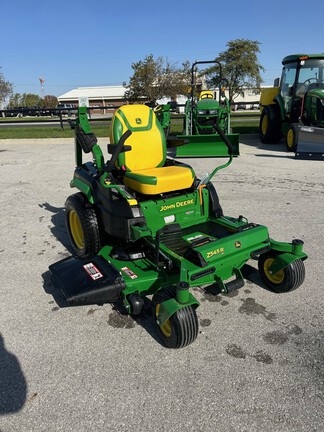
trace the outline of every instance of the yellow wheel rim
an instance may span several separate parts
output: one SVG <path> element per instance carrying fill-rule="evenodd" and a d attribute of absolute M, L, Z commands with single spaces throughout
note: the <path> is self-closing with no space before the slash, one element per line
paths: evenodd
<path fill-rule="evenodd" d="M 279 284 L 283 282 L 284 278 L 284 269 L 280 270 L 274 274 L 271 274 L 269 270 L 274 260 L 273 258 L 269 258 L 265 260 L 264 265 L 264 272 L 267 278 L 271 283 L 275 284 Z"/>
<path fill-rule="evenodd" d="M 171 323 L 169 318 L 164 324 L 160 325 L 159 326 L 160 329 L 164 336 L 169 338 L 170 337 L 172 332 L 172 328 Z M 157 304 L 155 310 L 156 318 L 157 320 L 158 316 L 160 309 L 160 304 Z"/>
<path fill-rule="evenodd" d="M 266 135 L 268 128 L 268 124 L 269 124 L 268 120 L 268 116 L 267 115 L 263 115 L 265 116 L 263 117 L 261 127 L 263 136 L 264 135 Z"/>
<path fill-rule="evenodd" d="M 71 210 L 69 214 L 69 224 L 72 237 L 78 249 L 83 249 L 84 245 L 84 236 L 80 220 L 75 210 Z"/>
<path fill-rule="evenodd" d="M 294 144 L 294 133 L 293 129 L 289 129 L 288 133 L 287 134 L 287 146 L 290 148 L 292 148 Z"/>

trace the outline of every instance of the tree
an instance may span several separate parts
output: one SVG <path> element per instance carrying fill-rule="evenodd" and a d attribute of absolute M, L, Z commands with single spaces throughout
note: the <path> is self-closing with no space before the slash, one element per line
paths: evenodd
<path fill-rule="evenodd" d="M 0 107 L 6 98 L 12 94 L 13 89 L 13 85 L 7 81 L 6 81 L 2 72 L 0 70 Z"/>
<path fill-rule="evenodd" d="M 228 49 L 220 53 L 216 60 L 220 62 L 222 66 L 222 77 L 224 81 L 223 84 L 229 89 L 229 99 L 231 103 L 235 98 L 240 95 L 244 96 L 244 91 L 247 87 L 257 94 L 262 82 L 261 73 L 264 69 L 258 60 L 257 56 L 260 51 L 259 47 L 260 42 L 246 39 L 237 39 L 226 43 L 227 48 Z M 207 81 L 209 85 L 218 86 L 220 79 L 219 70 L 216 65 L 204 70 Z"/>
<path fill-rule="evenodd" d="M 36 94 L 25 93 L 23 94 L 17 93 L 13 93 L 10 98 L 8 106 L 9 108 L 22 107 L 22 106 L 27 107 L 39 107 L 54 108 L 57 106 L 58 100 L 56 96 L 49 95 L 45 95 L 43 99 Z"/>
<path fill-rule="evenodd" d="M 29 107 L 38 107 L 43 105 L 43 102 L 41 97 L 36 94 L 28 93 L 23 95 L 24 105 L 24 106 Z"/>
<path fill-rule="evenodd" d="M 18 107 L 23 105 L 22 102 L 23 95 L 19 93 L 12 93 L 9 100 L 8 107 L 9 108 L 13 108 Z"/>
<path fill-rule="evenodd" d="M 159 57 L 155 60 L 152 53 L 144 58 L 146 59 L 131 64 L 134 72 L 132 77 L 131 77 L 128 85 L 124 84 L 126 88 L 125 98 L 130 101 L 137 101 L 144 98 L 155 103 L 157 99 L 159 99 L 165 96 L 172 98 L 187 91 L 188 86 L 190 79 L 189 65 L 187 62 L 182 65 L 182 68 L 177 68 L 176 65 L 171 65 L 168 61 L 163 59 L 163 57 Z"/>
<path fill-rule="evenodd" d="M 58 102 L 58 100 L 56 96 L 49 95 L 45 95 L 43 101 L 43 106 L 47 108 L 55 108 L 57 106 Z"/>
<path fill-rule="evenodd" d="M 42 98 L 36 94 L 29 93 L 25 93 L 21 94 L 19 93 L 15 93 L 11 95 L 8 106 L 11 108 L 20 107 L 18 106 L 31 107 L 40 107 L 44 106 L 44 102 Z"/>

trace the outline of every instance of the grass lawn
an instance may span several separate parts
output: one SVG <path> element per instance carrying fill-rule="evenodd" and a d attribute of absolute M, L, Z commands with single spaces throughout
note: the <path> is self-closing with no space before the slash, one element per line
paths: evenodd
<path fill-rule="evenodd" d="M 3 128 L 0 123 L 0 139 L 25 139 L 66 138 L 70 138 L 74 137 L 74 131 L 67 125 L 64 126 L 64 130 L 61 130 L 60 125 L 39 126 L 31 126 L 25 127 L 21 126 L 17 127 L 17 126 Z M 92 125 L 92 129 L 95 134 L 99 137 L 109 137 L 110 125 L 108 122 L 103 123 L 99 124 Z"/>
<path fill-rule="evenodd" d="M 74 132 L 66 123 L 64 126 L 64 130 L 61 130 L 59 123 L 57 125 L 39 126 L 38 125 L 32 126 L 19 126 L 1 127 L 1 120 L 0 123 L 0 139 L 29 139 L 64 138 L 70 138 L 74 136 Z M 238 133 L 242 134 L 247 133 L 258 133 L 259 116 L 257 115 L 250 116 L 248 120 L 247 118 L 246 112 L 244 116 L 233 115 L 231 121 L 233 133 Z M 93 122 L 91 125 L 93 132 L 99 137 L 109 137 L 110 129 L 110 120 L 105 120 L 101 122 Z M 183 118 L 172 118 L 171 125 L 171 133 L 178 134 L 182 133 Z"/>

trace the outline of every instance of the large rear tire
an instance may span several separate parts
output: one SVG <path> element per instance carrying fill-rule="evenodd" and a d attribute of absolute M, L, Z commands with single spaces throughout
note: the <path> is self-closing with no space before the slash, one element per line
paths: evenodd
<path fill-rule="evenodd" d="M 259 128 L 260 135 L 260 139 L 262 143 L 278 143 L 281 137 L 280 118 L 278 110 L 275 105 L 269 105 L 264 107 L 261 113 Z"/>
<path fill-rule="evenodd" d="M 68 197 L 65 204 L 66 216 L 66 223 L 68 232 L 73 249 L 76 255 L 81 258 L 89 258 L 97 254 L 101 248 L 102 244 L 98 220 L 95 210 L 82 193 L 77 193 Z"/>
<path fill-rule="evenodd" d="M 189 345 L 197 338 L 198 332 L 198 321 L 195 309 L 193 306 L 187 306 L 177 311 L 162 325 L 156 322 L 162 302 L 174 297 L 176 292 L 171 287 L 160 291 L 154 295 L 152 300 L 153 304 L 153 316 L 159 330 L 159 333 L 163 342 L 166 347 L 175 349 L 182 348 Z"/>
<path fill-rule="evenodd" d="M 283 269 L 274 274 L 269 271 L 269 269 L 275 259 L 280 254 L 273 251 L 268 252 L 259 256 L 258 266 L 261 277 L 270 290 L 276 293 L 284 293 L 292 291 L 296 289 L 304 282 L 305 276 L 305 269 L 304 262 L 300 259 L 296 260 Z"/>

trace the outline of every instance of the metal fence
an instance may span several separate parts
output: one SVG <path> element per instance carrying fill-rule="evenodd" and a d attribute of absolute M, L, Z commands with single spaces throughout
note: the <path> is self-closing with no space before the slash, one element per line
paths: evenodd
<path fill-rule="evenodd" d="M 0 119 L 2 116 L 1 124 L 12 125 L 24 123 L 29 123 L 27 124 L 35 123 L 39 124 L 40 123 L 56 123 L 60 124 L 61 129 L 64 130 L 64 124 L 67 124 L 70 119 L 73 118 L 77 111 L 77 108 L 29 108 L 20 108 L 0 110 Z M 93 121 L 102 121 L 103 119 L 107 120 L 113 114 L 106 114 L 101 118 L 92 118 L 93 113 L 97 110 L 101 110 L 105 107 L 88 107 L 87 109 L 89 118 Z M 24 117 L 28 117 L 28 119 L 23 119 Z"/>
<path fill-rule="evenodd" d="M 0 125 L 4 124 L 7 126 L 24 123 L 56 123 L 60 124 L 61 129 L 64 130 L 64 125 L 67 124 L 69 119 L 73 118 L 77 111 L 77 107 L 51 108 L 37 108 L 21 107 L 19 108 L 0 110 L 0 118 L 2 118 Z M 112 118 L 114 110 L 118 109 L 118 106 L 114 107 L 96 106 L 94 107 L 87 107 L 88 116 L 91 121 L 98 122 Z M 231 106 L 232 111 L 247 110 L 259 110 L 259 101 L 253 102 L 242 102 L 232 103 Z M 110 113 L 103 114 L 98 117 L 93 117 L 97 112 L 105 109 L 109 109 Z M 186 106 L 183 104 L 177 104 L 178 108 Z M 175 114 L 175 116 L 181 117 L 184 114 Z M 23 117 L 29 117 L 25 121 Z"/>

